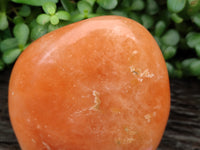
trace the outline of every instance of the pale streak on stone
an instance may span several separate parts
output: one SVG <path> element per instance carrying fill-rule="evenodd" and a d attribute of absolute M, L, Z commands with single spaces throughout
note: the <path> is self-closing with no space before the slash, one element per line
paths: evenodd
<path fill-rule="evenodd" d="M 150 78 L 154 77 L 154 74 L 149 72 L 149 70 L 147 69 L 142 72 L 141 70 L 136 68 L 132 65 L 131 67 L 130 65 L 130 72 L 134 74 L 132 75 L 137 75 L 138 77 L 138 81 L 141 82 L 142 82 L 144 78 Z"/>
<path fill-rule="evenodd" d="M 151 115 L 150 114 L 146 114 L 144 117 L 147 121 L 149 124 L 151 121 Z"/>
<path fill-rule="evenodd" d="M 50 146 L 45 142 L 43 140 L 42 143 L 44 145 L 47 150 L 51 150 Z"/>
<path fill-rule="evenodd" d="M 138 81 L 142 82 L 144 80 L 142 78 L 138 78 Z"/>
<path fill-rule="evenodd" d="M 137 49 L 136 51 L 135 49 L 132 53 L 133 56 L 138 53 Z"/>
<path fill-rule="evenodd" d="M 36 143 L 35 139 L 32 138 L 31 141 L 34 143 Z"/>
<path fill-rule="evenodd" d="M 148 69 L 147 69 L 139 75 L 142 77 L 151 78 L 155 75 L 153 73 L 149 73 Z"/>
<path fill-rule="evenodd" d="M 152 150 L 154 148 L 151 147 L 146 150 Z"/>
<path fill-rule="evenodd" d="M 161 106 L 159 105 L 157 105 L 152 108 L 154 109 L 161 109 Z"/>
<path fill-rule="evenodd" d="M 124 129 L 128 135 L 134 136 L 136 133 L 136 132 L 132 130 L 127 127 Z"/>
<path fill-rule="evenodd" d="M 136 70 L 136 69 L 133 65 L 129 67 L 131 68 L 130 69 L 131 73 L 136 74 L 140 73 L 138 71 L 140 70 Z"/>
<path fill-rule="evenodd" d="M 127 138 L 126 140 L 127 144 L 131 143 L 136 140 L 133 138 Z"/>
<path fill-rule="evenodd" d="M 156 112 L 153 112 L 153 116 L 155 117 L 156 116 Z"/>
<path fill-rule="evenodd" d="M 129 62 L 131 59 L 131 58 L 135 56 L 138 52 L 139 51 L 136 50 L 132 51 L 131 56 L 131 57 L 128 58 Z"/>
<path fill-rule="evenodd" d="M 129 131 L 129 135 L 133 135 L 132 136 L 136 135 L 136 132 L 134 131 Z"/>
<path fill-rule="evenodd" d="M 125 127 L 124 130 L 126 133 L 126 135 L 124 136 L 120 136 L 115 139 L 116 143 L 119 144 L 125 144 L 123 145 L 128 144 L 129 144 L 135 141 L 134 135 L 137 133 L 133 130 L 127 127 Z"/>
<path fill-rule="evenodd" d="M 98 110 L 101 103 L 101 101 L 99 97 L 100 95 L 100 93 L 94 90 L 93 92 L 94 100 L 95 105 L 89 108 L 91 109 L 88 110 Z"/>
<path fill-rule="evenodd" d="M 128 137 L 130 138 L 118 138 L 117 141 L 118 144 L 129 144 L 135 141 L 136 140 L 132 137 Z"/>
<path fill-rule="evenodd" d="M 121 114 L 120 109 L 116 108 L 111 108 L 110 111 L 114 114 Z"/>
<path fill-rule="evenodd" d="M 39 129 L 42 127 L 38 124 L 37 127 Z"/>
<path fill-rule="evenodd" d="M 30 118 L 27 118 L 27 122 L 30 123 L 31 119 L 30 121 Z"/>

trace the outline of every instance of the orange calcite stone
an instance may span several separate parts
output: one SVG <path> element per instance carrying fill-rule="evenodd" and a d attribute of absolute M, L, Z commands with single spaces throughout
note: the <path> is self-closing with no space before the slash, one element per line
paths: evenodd
<path fill-rule="evenodd" d="M 48 34 L 33 42 L 21 55 L 18 59 L 13 69 L 10 80 L 9 89 L 9 111 L 12 125 L 22 150 L 156 150 L 162 137 L 168 118 L 170 107 L 170 92 L 168 74 L 162 54 L 155 40 L 143 26 L 136 22 L 127 18 L 116 16 L 101 16 L 82 21 L 63 27 Z"/>

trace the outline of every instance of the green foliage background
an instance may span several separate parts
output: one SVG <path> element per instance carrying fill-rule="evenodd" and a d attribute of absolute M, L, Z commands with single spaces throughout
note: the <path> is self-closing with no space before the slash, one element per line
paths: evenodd
<path fill-rule="evenodd" d="M 180 78 L 187 77 L 194 77 L 200 79 L 200 0 L 121 0 L 0 0 L 0 71 L 4 70 L 10 67 L 25 48 L 32 42 L 43 35 L 54 30 L 66 25 L 85 19 L 97 16 L 106 15 L 117 15 L 130 18 L 140 23 L 151 32 L 161 49 L 166 62 L 170 77 Z"/>

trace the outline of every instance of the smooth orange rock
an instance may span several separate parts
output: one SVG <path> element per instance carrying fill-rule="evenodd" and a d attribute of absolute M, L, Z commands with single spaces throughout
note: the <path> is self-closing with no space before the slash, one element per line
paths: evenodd
<path fill-rule="evenodd" d="M 44 36 L 32 43 L 22 54 L 17 61 L 12 72 L 9 87 L 9 111 L 12 124 L 22 150 L 155 150 L 159 144 L 163 134 L 168 118 L 170 106 L 170 92 L 168 74 L 164 60 L 160 50 L 154 39 L 145 28 L 133 20 L 117 16 L 102 16 L 89 19 L 63 27 Z"/>

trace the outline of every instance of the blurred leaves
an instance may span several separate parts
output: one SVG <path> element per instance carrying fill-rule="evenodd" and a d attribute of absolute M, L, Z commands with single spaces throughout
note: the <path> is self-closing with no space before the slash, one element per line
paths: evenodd
<path fill-rule="evenodd" d="M 7 17 L 5 12 L 0 12 L 0 30 L 5 30 L 8 26 L 8 22 Z"/>
<path fill-rule="evenodd" d="M 183 10 L 185 6 L 186 2 L 186 0 L 167 0 L 167 6 L 169 10 L 170 11 L 174 13 L 177 13 Z"/>
<path fill-rule="evenodd" d="M 19 23 L 15 25 L 13 31 L 13 33 L 15 37 L 17 40 L 19 47 L 23 49 L 23 48 L 27 42 L 28 40 L 30 30 L 29 29 L 28 25 L 24 23 Z"/>
<path fill-rule="evenodd" d="M 80 1 L 77 3 L 77 7 L 80 13 L 84 13 L 87 14 L 91 12 L 92 12 L 92 8 L 91 4 L 86 1 Z"/>
<path fill-rule="evenodd" d="M 118 2 L 118 0 L 97 0 L 97 2 L 102 8 L 110 10 L 115 8 L 117 6 Z"/>
<path fill-rule="evenodd" d="M 28 17 L 31 13 L 31 8 L 30 7 L 26 5 L 22 5 L 22 6 L 19 11 L 19 15 L 23 17 Z"/>
<path fill-rule="evenodd" d="M 145 2 L 142 0 L 133 0 L 132 4 L 131 5 L 131 10 L 136 11 L 140 11 L 144 9 L 145 7 Z"/>
<path fill-rule="evenodd" d="M 159 37 L 160 36 L 162 35 L 166 28 L 166 23 L 163 21 L 161 20 L 157 22 L 155 26 L 155 35 Z"/>
<path fill-rule="evenodd" d="M 173 46 L 177 45 L 180 39 L 180 35 L 179 34 L 176 30 L 172 29 L 169 29 L 161 38 L 162 42 L 166 45 Z"/>
<path fill-rule="evenodd" d="M 70 14 L 67 12 L 63 10 L 58 11 L 55 15 L 61 20 L 66 20 L 66 21 L 70 19 Z"/>
<path fill-rule="evenodd" d="M 200 33 L 195 32 L 191 32 L 189 33 L 188 33 L 186 37 L 187 43 L 187 45 L 191 48 L 195 48 L 196 45 L 200 44 Z"/>
<path fill-rule="evenodd" d="M 44 25 L 50 21 L 50 16 L 46 14 L 41 14 L 36 18 L 36 22 L 41 25 Z"/>
<path fill-rule="evenodd" d="M 58 3 L 57 2 L 59 1 L 57 0 L 10 0 L 13 2 L 17 3 L 30 5 L 35 6 L 41 6 L 48 2 Z"/>
<path fill-rule="evenodd" d="M 57 7 L 55 3 L 51 2 L 47 2 L 43 4 L 42 7 L 45 13 L 51 15 L 55 14 Z"/>
<path fill-rule="evenodd" d="M 5 63 L 6 64 L 10 64 L 14 62 L 20 54 L 21 52 L 22 51 L 18 48 L 14 49 L 11 49 L 4 52 L 2 58 Z"/>
<path fill-rule="evenodd" d="M 0 43 L 0 48 L 1 52 L 4 52 L 10 49 L 16 48 L 18 45 L 17 39 L 15 38 L 8 38 L 4 40 Z"/>

